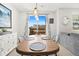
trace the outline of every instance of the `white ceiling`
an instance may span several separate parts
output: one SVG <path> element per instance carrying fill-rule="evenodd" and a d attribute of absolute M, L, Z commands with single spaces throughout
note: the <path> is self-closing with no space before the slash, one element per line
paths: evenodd
<path fill-rule="evenodd" d="M 79 3 L 37 3 L 37 7 L 39 11 L 53 11 L 57 9 L 58 8 L 79 8 Z M 11 5 L 15 7 L 18 11 L 27 12 L 28 11 L 32 11 L 34 9 L 35 5 L 35 3 L 10 3 Z"/>

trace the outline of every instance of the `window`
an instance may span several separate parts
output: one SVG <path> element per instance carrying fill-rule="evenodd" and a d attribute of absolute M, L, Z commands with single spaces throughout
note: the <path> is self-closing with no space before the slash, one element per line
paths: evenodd
<path fill-rule="evenodd" d="M 75 30 L 79 30 L 79 15 L 74 15 L 73 18 L 73 29 Z"/>
<path fill-rule="evenodd" d="M 42 34 L 46 34 L 46 16 L 44 15 L 40 15 L 38 16 L 39 20 L 38 19 L 38 23 L 37 25 L 37 21 L 35 17 L 36 16 L 30 15 L 28 18 L 28 23 L 29 31 L 29 35 Z M 38 26 L 38 27 L 37 28 L 37 26 Z"/>

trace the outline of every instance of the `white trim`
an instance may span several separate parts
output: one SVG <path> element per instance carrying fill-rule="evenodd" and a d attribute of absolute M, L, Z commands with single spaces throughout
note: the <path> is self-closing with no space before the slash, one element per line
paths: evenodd
<path fill-rule="evenodd" d="M 56 41 L 58 41 L 59 33 L 59 7 L 57 10 L 57 30 Z"/>

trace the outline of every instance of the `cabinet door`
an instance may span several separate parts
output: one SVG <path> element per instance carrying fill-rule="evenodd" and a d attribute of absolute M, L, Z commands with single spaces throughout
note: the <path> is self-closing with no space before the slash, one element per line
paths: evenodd
<path fill-rule="evenodd" d="M 0 36 L 0 57 L 2 54 L 2 49 L 3 51 L 2 46 L 2 40 Z"/>
<path fill-rule="evenodd" d="M 12 34 L 12 38 L 14 46 L 15 45 L 17 45 L 17 35 L 16 34 Z"/>
<path fill-rule="evenodd" d="M 66 36 L 65 34 L 60 34 L 60 44 L 63 46 L 65 46 L 67 37 Z"/>
<path fill-rule="evenodd" d="M 2 46 L 2 39 L 0 37 L 0 49 Z"/>
<path fill-rule="evenodd" d="M 8 54 L 13 48 L 15 48 L 17 44 L 16 43 L 17 43 L 17 35 L 16 34 L 6 34 L 6 35 L 2 35 L 2 36 L 0 36 L 0 50 L 1 52 L 0 52 L 0 55 L 5 55 Z M 1 49 L 3 49 L 1 50 Z M 2 51 L 2 50 L 4 50 Z"/>

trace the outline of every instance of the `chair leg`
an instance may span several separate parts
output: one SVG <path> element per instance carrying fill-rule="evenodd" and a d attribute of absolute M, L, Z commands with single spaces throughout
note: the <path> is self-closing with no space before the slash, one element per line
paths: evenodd
<path fill-rule="evenodd" d="M 20 55 L 23 56 L 23 54 Z"/>
<path fill-rule="evenodd" d="M 54 55 L 57 56 L 57 54 Z"/>
<path fill-rule="evenodd" d="M 47 54 L 46 56 L 48 56 Z"/>

